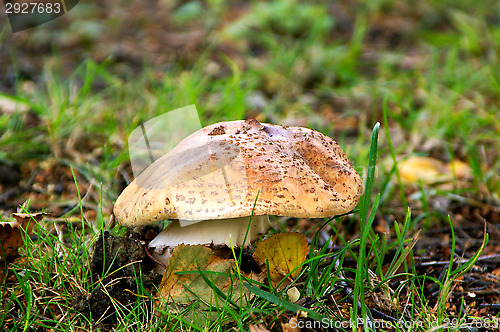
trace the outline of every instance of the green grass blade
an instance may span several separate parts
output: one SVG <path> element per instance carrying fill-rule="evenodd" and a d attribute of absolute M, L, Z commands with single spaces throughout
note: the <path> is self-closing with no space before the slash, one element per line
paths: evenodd
<path fill-rule="evenodd" d="M 353 310 L 351 320 L 355 328 L 359 310 L 359 304 L 361 304 L 361 312 L 366 329 L 367 327 L 367 319 L 366 307 L 364 304 L 364 281 L 366 278 L 366 270 L 368 266 L 367 262 L 365 258 L 366 252 L 366 245 L 370 229 L 375 216 L 375 212 L 378 207 L 380 199 L 380 194 L 378 194 L 371 212 L 370 218 L 368 218 L 368 213 L 370 209 L 370 204 L 373 185 L 375 175 L 375 171 L 377 156 L 378 142 L 378 138 L 380 123 L 376 123 L 373 129 L 369 154 L 369 158 L 366 181 L 364 194 L 360 201 L 360 224 L 361 230 L 359 250 L 354 291 L 354 299 Z"/>
<path fill-rule="evenodd" d="M 250 284 L 245 282 L 244 285 L 249 291 L 262 298 L 274 304 L 282 307 L 295 313 L 299 311 L 303 311 L 307 313 L 310 318 L 320 321 L 327 318 L 314 311 L 301 306 L 296 304 L 291 303 L 276 296 L 268 292 Z"/>
<path fill-rule="evenodd" d="M 405 255 L 401 255 L 403 248 L 405 240 L 404 240 L 408 234 L 411 217 L 411 213 L 410 208 L 408 208 L 404 223 L 404 228 L 398 240 L 398 245 L 394 258 L 391 262 L 390 266 L 385 275 L 385 278 L 391 277 L 401 262 L 402 257 L 406 256 Z"/>
<path fill-rule="evenodd" d="M 360 204 L 360 218 L 362 223 L 366 221 L 369 209 L 371 198 L 373 183 L 375 176 L 375 172 L 377 156 L 378 142 L 378 138 L 380 123 L 376 123 L 373 129 L 370 148 L 366 182 L 364 195 L 361 197 Z"/>

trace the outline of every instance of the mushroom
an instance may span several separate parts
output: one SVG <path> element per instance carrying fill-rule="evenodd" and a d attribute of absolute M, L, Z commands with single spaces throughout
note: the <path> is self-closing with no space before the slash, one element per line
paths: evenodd
<path fill-rule="evenodd" d="M 260 123 L 254 119 L 217 123 L 203 128 L 187 137 L 170 151 L 147 167 L 119 196 L 114 207 L 115 218 L 123 226 L 138 226 L 168 219 L 174 219 L 148 246 L 159 248 L 172 248 L 180 244 L 209 244 L 241 247 L 250 244 L 270 229 L 268 215 L 287 216 L 302 218 L 318 218 L 334 216 L 349 212 L 356 206 L 362 191 L 361 180 L 338 144 L 328 137 L 312 129 Z"/>

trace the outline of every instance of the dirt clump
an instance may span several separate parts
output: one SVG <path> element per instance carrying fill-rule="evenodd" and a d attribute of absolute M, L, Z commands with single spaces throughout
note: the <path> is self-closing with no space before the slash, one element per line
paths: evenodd
<path fill-rule="evenodd" d="M 134 238 L 138 234 L 127 237 L 114 236 L 104 231 L 94 245 L 90 265 L 93 289 L 87 294 L 76 294 L 73 305 L 75 309 L 83 313 L 95 323 L 116 323 L 117 317 L 117 310 L 132 306 L 137 300 L 144 301 L 144 297 L 139 295 L 154 295 L 162 277 L 153 271 L 154 263 L 147 253 L 142 241 Z"/>

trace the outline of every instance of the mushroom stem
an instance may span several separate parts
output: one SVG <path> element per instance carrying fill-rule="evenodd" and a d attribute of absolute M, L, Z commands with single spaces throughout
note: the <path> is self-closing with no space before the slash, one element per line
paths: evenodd
<path fill-rule="evenodd" d="M 215 220 L 206 220 L 190 225 L 182 227 L 177 219 L 173 221 L 149 243 L 149 247 L 154 247 L 158 248 L 168 247 L 172 248 L 182 243 L 191 245 L 198 244 L 208 244 L 233 246 L 240 247 L 247 245 L 254 241 L 261 235 L 267 233 L 271 226 L 270 225 L 268 215 L 262 216 L 245 217 Z"/>
<path fill-rule="evenodd" d="M 179 220 L 174 220 L 149 243 L 149 247 L 155 248 L 154 257 L 166 265 L 168 265 L 168 260 L 174 247 L 182 243 L 188 245 L 210 244 L 219 245 L 224 245 L 238 247 L 242 247 L 250 244 L 259 238 L 258 237 L 267 233 L 271 227 L 268 216 L 264 215 L 260 216 L 234 218 L 215 220 L 206 220 L 182 227 Z"/>

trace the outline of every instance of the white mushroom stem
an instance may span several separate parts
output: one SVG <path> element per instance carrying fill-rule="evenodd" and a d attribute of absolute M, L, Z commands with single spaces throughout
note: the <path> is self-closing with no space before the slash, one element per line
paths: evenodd
<path fill-rule="evenodd" d="M 261 216 L 245 217 L 215 220 L 206 220 L 202 221 L 182 227 L 178 220 L 173 221 L 149 243 L 149 247 L 156 248 L 153 256 L 167 266 L 172 249 L 179 244 L 194 245 L 206 245 L 210 244 L 219 245 L 224 245 L 236 247 L 242 247 L 250 244 L 259 238 L 258 237 L 267 233 L 271 227 L 268 216 L 265 215 Z M 163 273 L 162 268 L 157 268 L 157 272 Z"/>

